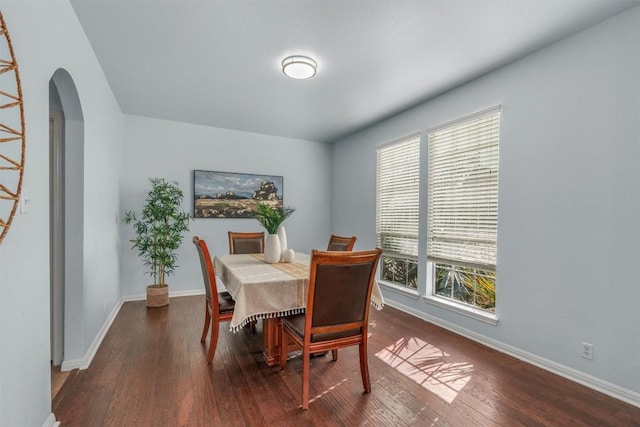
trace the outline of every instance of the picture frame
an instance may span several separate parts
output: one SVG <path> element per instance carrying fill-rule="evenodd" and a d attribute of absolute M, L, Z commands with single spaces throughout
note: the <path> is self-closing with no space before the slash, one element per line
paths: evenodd
<path fill-rule="evenodd" d="M 193 181 L 193 218 L 253 218 L 254 207 L 259 203 L 283 207 L 283 176 L 200 170 L 194 170 Z"/>

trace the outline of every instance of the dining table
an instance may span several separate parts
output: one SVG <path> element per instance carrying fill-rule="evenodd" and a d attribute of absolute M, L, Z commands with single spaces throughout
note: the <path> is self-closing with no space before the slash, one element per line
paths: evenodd
<path fill-rule="evenodd" d="M 254 254 L 231 254 L 214 257 L 214 267 L 218 276 L 235 302 L 234 314 L 229 324 L 230 331 L 237 332 L 252 321 L 263 320 L 263 356 L 269 367 L 280 363 L 280 353 L 279 318 L 305 312 L 308 292 L 310 256 L 304 253 L 295 253 L 295 259 L 291 262 L 267 263 L 262 253 Z M 382 309 L 384 305 L 384 300 L 378 284 L 374 282 L 371 298 L 372 307 Z"/>

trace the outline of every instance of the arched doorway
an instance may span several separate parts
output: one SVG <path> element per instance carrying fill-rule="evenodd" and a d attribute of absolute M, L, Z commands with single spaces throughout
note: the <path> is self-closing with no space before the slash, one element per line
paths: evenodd
<path fill-rule="evenodd" d="M 84 148 L 84 119 L 76 87 L 67 70 L 59 69 L 53 74 L 49 84 L 50 166 L 50 271 L 51 315 L 51 365 L 60 367 L 64 371 L 64 361 L 69 358 L 77 357 L 82 352 L 83 320 L 83 240 Z"/>

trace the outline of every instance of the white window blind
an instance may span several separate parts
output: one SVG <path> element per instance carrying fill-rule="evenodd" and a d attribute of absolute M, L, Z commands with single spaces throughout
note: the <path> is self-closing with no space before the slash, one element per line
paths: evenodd
<path fill-rule="evenodd" d="M 377 239 L 378 245 L 387 254 L 394 254 L 416 259 L 418 254 L 419 184 L 419 162 L 420 142 L 419 133 L 381 148 L 377 149 Z"/>
<path fill-rule="evenodd" d="M 478 268 L 495 269 L 497 247 L 498 181 L 500 107 L 439 127 L 428 132 L 428 228 L 427 243 L 428 259 L 435 262 L 455 263 Z"/>

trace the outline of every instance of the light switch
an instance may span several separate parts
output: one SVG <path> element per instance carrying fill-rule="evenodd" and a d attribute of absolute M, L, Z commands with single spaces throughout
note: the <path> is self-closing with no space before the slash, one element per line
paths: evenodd
<path fill-rule="evenodd" d="M 20 196 L 20 200 L 19 204 L 20 208 L 20 212 L 21 214 L 25 214 L 29 212 L 30 204 L 30 198 L 28 193 L 27 190 L 23 189 Z"/>

